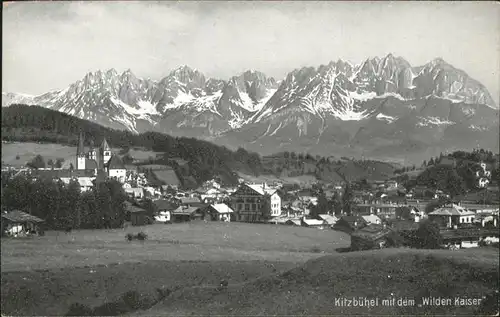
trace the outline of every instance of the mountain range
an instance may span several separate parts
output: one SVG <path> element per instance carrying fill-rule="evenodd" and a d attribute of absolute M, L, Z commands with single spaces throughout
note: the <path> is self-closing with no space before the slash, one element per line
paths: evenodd
<path fill-rule="evenodd" d="M 422 66 L 412 67 L 405 59 L 390 54 L 382 58 L 369 58 L 357 65 L 339 59 L 318 67 L 306 67 L 292 71 L 281 82 L 258 71 L 248 71 L 225 80 L 204 77 L 203 73 L 182 65 L 159 81 L 138 78 L 129 69 L 121 74 L 114 70 L 92 72 L 65 89 L 34 96 L 8 92 L 2 93 L 2 107 L 14 104 L 33 104 L 59 111 L 109 127 L 136 132 L 154 131 L 174 135 L 201 138 L 232 147 L 242 147 L 265 154 L 286 150 L 315 153 L 325 155 L 363 156 L 380 159 L 420 160 L 441 152 L 478 147 L 498 150 L 499 110 L 485 87 L 462 71 L 438 58 Z"/>

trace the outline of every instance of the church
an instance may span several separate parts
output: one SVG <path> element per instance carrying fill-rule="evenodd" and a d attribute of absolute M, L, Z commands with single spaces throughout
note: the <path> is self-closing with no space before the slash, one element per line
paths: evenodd
<path fill-rule="evenodd" d="M 126 176 L 126 169 L 122 161 L 118 155 L 114 154 L 106 139 L 104 138 L 101 144 L 98 148 L 94 147 L 93 141 L 90 142 L 90 147 L 86 151 L 84 145 L 85 141 L 82 133 L 80 133 L 75 161 L 72 161 L 76 164 L 71 164 L 72 168 L 77 171 L 84 171 L 92 173 L 97 176 L 99 174 L 103 174 L 108 177 L 116 179 L 121 182 L 125 182 Z"/>

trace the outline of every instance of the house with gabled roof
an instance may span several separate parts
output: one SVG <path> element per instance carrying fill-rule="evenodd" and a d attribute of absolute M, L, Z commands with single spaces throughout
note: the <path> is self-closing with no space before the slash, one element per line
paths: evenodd
<path fill-rule="evenodd" d="M 2 235 L 6 234 L 11 235 L 18 236 L 18 235 L 34 233 L 38 232 L 39 233 L 44 230 L 39 226 L 45 221 L 28 213 L 17 210 L 8 212 L 3 212 L 1 216 L 1 229 Z"/>
<path fill-rule="evenodd" d="M 437 223 L 442 227 L 450 228 L 464 224 L 470 224 L 474 222 L 475 216 L 474 212 L 466 209 L 459 205 L 453 204 L 448 204 L 443 207 L 439 208 L 432 212 L 428 214 L 429 220 Z"/>
<path fill-rule="evenodd" d="M 342 216 L 335 224 L 333 227 L 334 230 L 342 231 L 350 233 L 364 227 L 368 224 L 365 219 L 358 215 L 345 215 L 347 216 Z"/>
<path fill-rule="evenodd" d="M 246 183 L 240 185 L 238 189 L 231 195 L 232 205 L 235 209 L 236 217 L 236 221 L 253 222 L 262 222 L 266 221 L 268 217 L 273 217 L 281 215 L 281 198 L 276 189 L 270 188 L 265 184 L 244 184 Z M 264 199 L 269 206 L 269 210 L 262 210 L 262 206 L 264 205 Z"/>
<path fill-rule="evenodd" d="M 376 224 L 371 224 L 352 233 L 351 238 L 351 250 L 355 251 L 358 250 L 364 250 L 378 248 L 383 248 L 385 245 L 387 240 L 387 236 L 393 231 L 384 225 Z"/>
<path fill-rule="evenodd" d="M 125 182 L 127 169 L 126 171 L 125 166 L 122 161 L 118 156 L 114 155 L 112 155 L 108 162 L 104 165 L 107 171 L 110 178 L 112 178 L 116 179 L 121 182 Z"/>
<path fill-rule="evenodd" d="M 232 221 L 231 220 L 231 216 L 234 212 L 230 207 L 223 203 L 219 203 L 221 204 L 213 204 L 208 207 L 207 212 L 211 217 L 212 220 L 228 222 Z"/>

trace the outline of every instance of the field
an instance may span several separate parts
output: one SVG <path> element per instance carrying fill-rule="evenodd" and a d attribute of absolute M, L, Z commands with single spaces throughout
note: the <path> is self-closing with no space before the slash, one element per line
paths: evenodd
<path fill-rule="evenodd" d="M 159 287 L 194 286 L 216 285 L 223 278 L 235 283 L 240 283 L 277 272 L 282 272 L 308 260 L 330 253 L 349 244 L 349 237 L 344 234 L 330 230 L 322 230 L 294 227 L 237 223 L 214 223 L 195 222 L 188 224 L 158 225 L 112 230 L 87 230 L 75 231 L 69 234 L 48 231 L 46 236 L 29 239 L 2 239 L 2 313 L 12 315 L 61 315 L 66 313 L 71 303 L 78 302 L 91 306 L 97 306 L 117 298 L 129 289 L 149 293 Z M 150 238 L 144 242 L 125 242 L 125 235 L 128 231 L 134 233 L 145 231 Z"/>
<path fill-rule="evenodd" d="M 128 153 L 134 159 L 140 161 L 146 160 L 150 158 L 150 157 L 155 158 L 157 154 L 160 154 L 160 152 L 156 152 L 148 150 L 143 149 L 133 148 L 134 149 L 130 149 Z"/>
<path fill-rule="evenodd" d="M 108 315 L 117 311 L 119 302 L 125 292 L 134 291 L 141 296 L 142 309 L 126 310 L 130 316 L 232 315 L 340 315 L 352 314 L 377 315 L 435 315 L 454 314 L 471 315 L 477 312 L 480 306 L 418 306 L 422 298 L 427 296 L 483 298 L 498 290 L 498 249 L 486 248 L 455 251 L 437 250 L 388 249 L 362 252 L 337 253 L 336 249 L 349 245 L 349 237 L 336 231 L 262 224 L 192 222 L 187 224 L 159 225 L 112 230 L 80 230 L 70 234 L 50 232 L 45 236 L 29 239 L 2 239 L 2 313 L 9 315 L 64 315 L 72 303 L 79 303 L 98 310 L 97 315 Z M 355 296 L 372 299 L 403 298 L 415 300 L 415 306 L 342 307 L 335 303 L 335 298 L 351 298 Z M 142 242 L 126 242 L 124 237 L 127 232 L 136 233 L 140 231 L 148 232 L 149 240 Z M 227 288 L 218 288 L 221 279 L 229 282 Z"/>
<path fill-rule="evenodd" d="M 5 164 L 18 167 L 25 164 L 33 159 L 38 154 L 42 155 L 47 162 L 50 158 L 54 161 L 59 158 L 67 160 L 76 155 L 76 147 L 65 146 L 58 144 L 28 143 L 2 143 L 2 165 Z M 15 158 L 19 155 L 19 159 Z"/>
<path fill-rule="evenodd" d="M 42 143 L 22 142 L 24 143 L 15 142 L 13 143 L 2 143 L 2 165 L 7 164 L 15 167 L 19 167 L 31 161 L 36 155 L 40 155 L 44 158 L 46 163 L 50 158 L 55 162 L 58 158 L 62 158 L 66 161 L 72 159 L 76 154 L 76 147 L 62 145 L 49 143 Z M 120 149 L 114 149 L 115 153 L 118 153 Z M 20 159 L 16 159 L 18 155 Z"/>
<path fill-rule="evenodd" d="M 286 184 L 297 184 L 312 183 L 317 181 L 317 177 L 310 175 L 305 175 L 294 177 L 286 177 L 280 178 L 276 176 L 272 175 L 259 175 L 258 177 L 249 175 L 242 173 L 238 173 L 239 177 L 244 179 L 245 181 L 257 183 L 267 182 L 268 183 L 278 182 L 282 182 Z"/>
<path fill-rule="evenodd" d="M 214 287 L 189 287 L 174 292 L 165 299 L 148 310 L 133 313 L 131 316 L 224 315 L 229 313 L 234 316 L 263 316 L 278 315 L 327 316 L 364 315 L 370 316 L 461 315 L 465 316 L 480 315 L 494 315 L 498 310 L 498 250 L 484 249 L 453 251 L 435 250 L 385 249 L 381 250 L 335 254 L 308 261 L 305 265 L 286 272 L 263 277 L 241 284 L 230 285 L 227 289 L 219 290 Z M 358 298 L 379 301 L 371 307 L 363 306 L 343 306 L 334 299 L 347 299 Z M 451 300 L 451 304 L 442 306 L 424 304 L 424 297 L 439 297 Z M 455 297 L 481 300 L 483 304 L 459 305 L 455 304 Z M 406 299 L 406 304 L 383 305 L 381 300 L 393 298 L 397 301 Z"/>

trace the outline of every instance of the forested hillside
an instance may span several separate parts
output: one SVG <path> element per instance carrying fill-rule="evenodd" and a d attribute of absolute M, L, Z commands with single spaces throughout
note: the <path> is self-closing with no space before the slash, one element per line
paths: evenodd
<path fill-rule="evenodd" d="M 335 159 L 316 156 L 314 157 L 306 153 L 285 152 L 261 158 L 257 153 L 250 152 L 242 148 L 233 151 L 223 146 L 219 146 L 206 141 L 183 137 L 174 137 L 159 133 L 151 132 L 139 134 L 106 128 L 97 124 L 59 112 L 36 106 L 13 105 L 2 109 L 2 140 L 24 142 L 36 142 L 66 144 L 76 146 L 80 132 L 84 133 L 87 146 L 92 139 L 96 145 L 105 137 L 114 148 L 124 148 L 123 154 L 128 149 L 139 147 L 157 152 L 164 153 L 163 157 L 156 158 L 150 163 L 165 164 L 172 166 L 185 187 L 195 187 L 204 181 L 214 177 L 218 178 L 224 183 L 237 183 L 236 171 L 257 176 L 263 174 L 271 174 L 283 177 L 294 177 L 304 175 L 313 175 L 318 179 L 327 182 L 333 182 L 350 181 L 362 179 L 384 179 L 392 176 L 394 168 L 393 164 L 367 160 L 357 160 L 346 158 Z M 188 161 L 186 165 L 179 166 L 175 161 L 179 158 Z"/>
<path fill-rule="evenodd" d="M 189 162 L 184 167 L 174 166 L 181 179 L 195 179 L 198 184 L 208 179 L 221 176 L 227 182 L 237 182 L 235 169 L 242 170 L 248 173 L 258 174 L 261 170 L 261 164 L 259 155 L 255 153 L 250 153 L 242 149 L 234 152 L 224 147 L 215 145 L 209 142 L 198 140 L 193 138 L 175 137 L 153 132 L 138 134 L 106 128 L 94 123 L 52 110 L 36 106 L 14 105 L 7 108 L 2 108 L 2 140 L 24 142 L 40 142 L 66 144 L 76 146 L 80 131 L 84 134 L 88 146 L 91 139 L 98 145 L 105 136 L 111 146 L 122 148 L 140 147 L 164 153 L 164 157 L 158 160 L 166 163 L 171 158 L 181 158 Z"/>
<path fill-rule="evenodd" d="M 426 187 L 430 189 L 434 189 L 441 190 L 449 194 L 453 197 L 464 195 L 468 193 L 484 191 L 479 185 L 479 179 L 484 178 L 488 180 L 488 185 L 493 185 L 497 186 L 500 178 L 500 170 L 498 156 L 489 151 L 482 149 L 475 149 L 469 152 L 463 151 L 456 151 L 446 155 L 442 154 L 438 157 L 432 158 L 423 162 L 421 171 L 413 179 L 408 176 L 407 172 L 413 173 L 414 168 L 397 170 L 396 173 L 403 173 L 398 176 L 398 180 L 404 184 L 406 188 L 412 188 L 416 186 Z M 489 172 L 488 177 L 481 167 L 480 163 L 485 163 L 486 169 Z"/>

